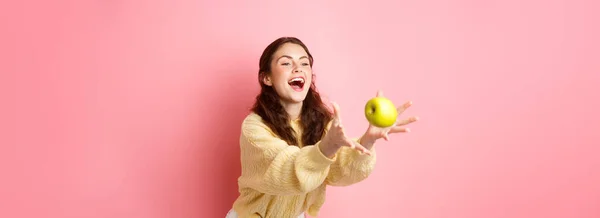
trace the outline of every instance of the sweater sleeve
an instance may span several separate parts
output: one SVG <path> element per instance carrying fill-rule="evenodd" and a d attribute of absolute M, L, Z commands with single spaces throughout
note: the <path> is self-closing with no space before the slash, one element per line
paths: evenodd
<path fill-rule="evenodd" d="M 335 162 L 331 166 L 329 173 L 326 180 L 327 184 L 333 186 L 348 186 L 362 181 L 370 175 L 374 168 L 376 161 L 376 157 L 375 146 L 373 146 L 370 151 L 372 156 L 366 155 L 362 155 L 357 151 L 348 147 L 343 147 L 338 150 Z M 353 140 L 358 142 L 358 138 Z"/>
<path fill-rule="evenodd" d="M 279 138 L 257 117 L 252 117 L 249 119 L 245 119 L 242 125 L 240 140 L 242 175 L 239 180 L 239 184 L 243 187 L 248 187 L 269 195 L 297 195 L 309 192 L 317 188 L 323 184 L 329 172 L 330 166 L 335 160 L 327 157 L 319 150 L 319 142 L 312 146 L 305 146 L 302 148 L 288 145 L 285 141 Z"/>

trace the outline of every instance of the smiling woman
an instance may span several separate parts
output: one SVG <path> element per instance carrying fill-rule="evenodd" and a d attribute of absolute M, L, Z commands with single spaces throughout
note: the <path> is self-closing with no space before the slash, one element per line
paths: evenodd
<path fill-rule="evenodd" d="M 360 138 L 348 138 L 344 132 L 340 118 L 339 107 L 334 102 L 332 114 L 322 101 L 314 83 L 312 69 L 314 60 L 307 47 L 302 41 L 293 37 L 283 37 L 276 40 L 266 47 L 260 59 L 258 80 L 261 86 L 261 93 L 257 96 L 252 112 L 242 121 L 240 141 L 242 172 L 238 180 L 240 194 L 226 217 L 231 218 L 240 217 L 283 218 L 304 217 L 304 212 L 316 217 L 325 200 L 326 186 L 346 186 L 360 182 L 367 178 L 373 170 L 376 160 L 374 144 L 377 139 L 386 138 L 388 133 L 404 132 L 408 130 L 402 126 L 417 120 L 414 118 L 399 122 L 394 126 L 384 129 L 378 128 L 371 125 Z M 405 110 L 411 104 L 405 104 L 400 110 Z"/>

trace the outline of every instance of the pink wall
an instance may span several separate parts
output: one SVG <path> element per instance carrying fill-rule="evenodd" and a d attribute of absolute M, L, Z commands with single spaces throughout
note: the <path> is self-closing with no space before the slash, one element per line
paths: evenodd
<path fill-rule="evenodd" d="M 428 0 L 357 3 L 312 1 L 281 2 L 271 1 L 162 1 L 8 1 L 0 6 L 2 29 L 0 48 L 1 95 L 6 106 L 1 108 L 2 123 L 8 125 L 2 135 L 0 158 L 0 217 L 97 218 L 176 218 L 223 217 L 237 195 L 236 179 L 240 172 L 238 138 L 240 124 L 258 89 L 256 78 L 259 55 L 267 44 L 279 36 L 297 36 L 308 44 L 316 58 L 317 84 L 325 96 L 340 103 L 349 134 L 358 135 L 366 128 L 362 105 L 380 89 L 398 103 L 413 99 L 414 105 L 406 115 L 419 115 L 422 120 L 412 126 L 413 133 L 392 136 L 392 142 L 380 142 L 378 167 L 369 180 L 351 187 L 331 189 L 321 217 L 498 218 L 600 217 L 600 135 L 600 82 L 600 23 L 599 4 L 591 0 L 521 1 Z"/>

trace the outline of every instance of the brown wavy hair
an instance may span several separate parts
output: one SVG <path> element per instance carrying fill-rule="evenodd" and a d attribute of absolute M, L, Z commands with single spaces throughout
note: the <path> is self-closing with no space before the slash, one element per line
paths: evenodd
<path fill-rule="evenodd" d="M 291 126 L 289 116 L 280 102 L 280 98 L 272 86 L 268 86 L 263 83 L 265 77 L 271 73 L 271 63 L 275 52 L 283 45 L 287 43 L 293 43 L 302 46 L 308 55 L 311 67 L 313 66 L 314 60 L 306 45 L 302 41 L 295 37 L 282 37 L 277 39 L 267 46 L 260 57 L 258 81 L 261 87 L 260 93 L 256 96 L 256 100 L 251 110 L 260 116 L 264 121 L 276 134 L 290 145 L 298 145 L 298 140 L 295 132 Z M 301 110 L 300 119 L 301 125 L 304 131 L 301 137 L 303 144 L 308 145 L 314 145 L 323 137 L 326 126 L 333 117 L 332 113 L 323 102 L 315 86 L 315 76 L 313 73 L 309 90 L 305 99 Z"/>

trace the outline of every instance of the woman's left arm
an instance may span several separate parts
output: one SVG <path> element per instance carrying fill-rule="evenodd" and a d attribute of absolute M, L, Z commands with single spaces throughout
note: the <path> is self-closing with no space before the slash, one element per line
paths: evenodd
<path fill-rule="evenodd" d="M 365 133 L 359 138 L 351 140 L 361 145 L 370 151 L 372 155 L 362 155 L 355 150 L 348 147 L 344 147 L 337 152 L 337 159 L 330 167 L 330 171 L 326 179 L 327 183 L 332 186 L 348 186 L 365 180 L 371 173 L 375 167 L 376 157 L 375 144 L 377 140 L 382 138 L 387 141 L 389 140 L 388 134 L 395 133 L 409 132 L 410 130 L 404 126 L 410 123 L 417 121 L 418 117 L 412 117 L 398 122 L 391 127 L 385 128 L 380 128 L 370 125 Z M 399 114 L 401 114 L 412 105 L 412 102 L 407 102 L 397 109 Z M 382 96 L 382 92 L 378 91 L 377 96 Z"/>

